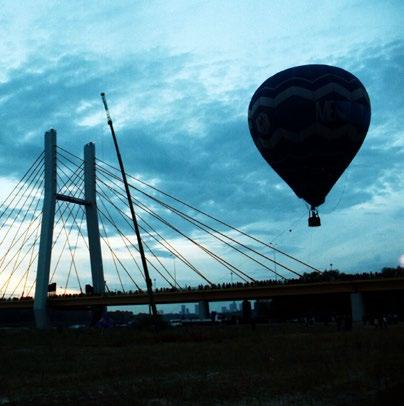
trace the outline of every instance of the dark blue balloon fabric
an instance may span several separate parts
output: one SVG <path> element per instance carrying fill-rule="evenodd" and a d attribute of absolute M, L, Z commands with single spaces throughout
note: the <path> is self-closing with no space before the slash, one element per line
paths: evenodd
<path fill-rule="evenodd" d="M 364 86 L 354 75 L 340 68 L 326 65 L 305 65 L 288 69 L 278 73 L 266 80 L 256 91 L 251 100 L 248 111 L 249 128 L 254 142 L 264 158 L 294 191 L 298 197 L 302 198 L 312 206 L 316 207 L 324 203 L 326 196 L 357 153 L 365 138 L 370 122 L 371 111 L 369 97 Z"/>

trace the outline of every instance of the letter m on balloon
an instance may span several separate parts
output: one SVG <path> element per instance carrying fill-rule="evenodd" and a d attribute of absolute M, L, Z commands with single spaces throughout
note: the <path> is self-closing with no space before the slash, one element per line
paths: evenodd
<path fill-rule="evenodd" d="M 320 101 L 316 102 L 316 118 L 318 122 L 321 122 L 326 124 L 328 123 L 335 122 L 337 118 L 337 114 L 335 101 L 331 100 L 326 100 L 324 101 Z"/>

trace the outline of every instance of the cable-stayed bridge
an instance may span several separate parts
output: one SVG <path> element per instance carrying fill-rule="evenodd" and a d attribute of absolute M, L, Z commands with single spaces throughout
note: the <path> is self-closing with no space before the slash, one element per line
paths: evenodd
<path fill-rule="evenodd" d="M 115 166 L 96 158 L 94 144 L 86 144 L 82 158 L 57 145 L 55 130 L 45 133 L 45 149 L 35 160 L 19 182 L 2 203 L 0 217 L 0 308 L 34 308 L 38 327 L 45 326 L 47 307 L 66 308 L 131 304 L 148 304 L 145 275 L 120 173 Z M 200 302 L 208 313 L 208 301 L 268 298 L 281 295 L 344 293 L 358 294 L 363 291 L 403 289 L 402 281 L 359 281 L 347 283 L 300 284 L 303 272 L 320 272 L 317 268 L 242 230 L 234 227 L 214 216 L 198 209 L 138 177 L 127 174 L 145 251 L 147 263 L 154 286 L 155 303 Z"/>

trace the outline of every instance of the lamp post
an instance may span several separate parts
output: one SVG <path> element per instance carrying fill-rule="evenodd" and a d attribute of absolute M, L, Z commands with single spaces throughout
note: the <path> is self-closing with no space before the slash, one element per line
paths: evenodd
<path fill-rule="evenodd" d="M 174 285 L 177 286 L 176 273 L 176 261 L 175 263 L 176 258 L 173 254 L 173 265 L 174 281 Z"/>
<path fill-rule="evenodd" d="M 277 270 L 276 252 L 276 251 L 274 248 L 272 251 L 273 255 L 274 271 L 275 280 L 276 279 L 278 279 Z M 273 248 L 275 245 L 274 243 L 270 243 Z"/>

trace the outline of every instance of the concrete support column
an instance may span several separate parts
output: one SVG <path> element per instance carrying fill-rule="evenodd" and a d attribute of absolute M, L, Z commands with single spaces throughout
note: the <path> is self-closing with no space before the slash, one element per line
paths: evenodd
<path fill-rule="evenodd" d="M 352 321 L 355 322 L 361 321 L 363 320 L 364 312 L 364 306 L 362 293 L 358 292 L 354 293 L 351 293 L 350 297 L 351 301 L 351 307 Z"/>
<path fill-rule="evenodd" d="M 262 320 L 269 320 L 270 314 L 270 305 L 272 301 L 272 299 L 257 299 L 254 304 L 254 317 L 255 317 Z"/>
<path fill-rule="evenodd" d="M 105 291 L 105 285 L 102 258 L 100 239 L 98 218 L 96 196 L 95 156 L 95 146 L 92 142 L 84 146 L 84 168 L 85 190 L 85 200 L 91 204 L 85 205 L 86 213 L 86 217 L 88 236 L 92 278 L 94 293 L 99 294 L 103 294 Z"/>
<path fill-rule="evenodd" d="M 242 321 L 246 323 L 251 321 L 252 317 L 251 316 L 252 311 L 251 310 L 251 304 L 249 300 L 245 299 L 242 303 Z"/>
<path fill-rule="evenodd" d="M 38 259 L 34 305 L 34 313 L 37 328 L 46 328 L 48 324 L 47 305 L 48 288 L 53 238 L 53 232 L 56 198 L 56 189 L 57 185 L 56 176 L 56 131 L 52 129 L 45 133 L 45 147 L 44 190 L 44 194 L 39 252 Z"/>
<path fill-rule="evenodd" d="M 210 317 L 209 302 L 207 301 L 200 301 L 199 304 L 199 318 L 202 319 L 207 319 Z"/>

